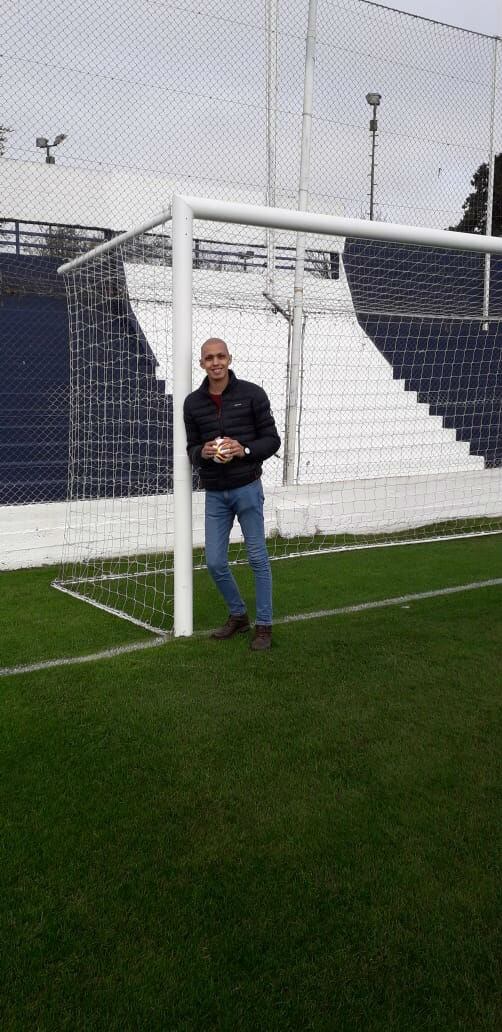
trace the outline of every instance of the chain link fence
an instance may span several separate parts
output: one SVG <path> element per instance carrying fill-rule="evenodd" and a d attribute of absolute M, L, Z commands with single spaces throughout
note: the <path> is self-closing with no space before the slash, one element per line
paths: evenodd
<path fill-rule="evenodd" d="M 101 207 L 100 184 L 112 176 L 113 191 L 107 202 L 112 229 L 121 229 L 128 209 L 135 209 L 137 185 L 157 196 L 166 205 L 170 186 L 185 192 L 265 203 L 271 173 L 267 139 L 275 143 L 273 191 L 278 205 L 297 205 L 308 0 L 251 0 L 241 5 L 231 0 L 106 0 L 92 0 L 71 6 L 62 1 L 22 0 L 4 6 L 3 94 L 0 124 L 9 127 L 2 170 L 8 179 L 2 201 L 3 217 L 22 217 L 9 209 L 8 175 L 4 161 L 44 165 L 46 153 L 35 141 L 45 137 L 50 145 L 62 132 L 67 137 L 50 151 L 57 167 L 81 173 L 67 178 L 60 211 L 49 216 L 57 222 L 100 224 L 101 219 L 81 219 L 82 208 Z M 368 90 L 382 94 L 378 115 L 375 194 L 376 212 L 381 219 L 444 227 L 458 222 L 474 169 L 490 158 L 495 43 L 492 38 L 418 18 L 360 0 L 318 0 L 310 189 L 311 208 L 364 217 L 369 207 L 370 144 Z M 24 169 L 24 202 L 36 217 L 40 198 L 25 196 L 35 187 Z M 501 148 L 500 104 L 495 125 L 495 147 Z M 95 182 L 94 197 L 82 197 L 82 186 Z M 266 14 L 271 5 L 277 9 L 277 22 Z M 502 68 L 494 89 L 500 100 Z M 57 170 L 45 165 L 46 182 Z M 23 184 L 23 171 L 19 168 L 16 184 Z"/>
<path fill-rule="evenodd" d="M 65 361 L 60 354 L 67 330 L 56 270 L 59 261 L 168 207 L 172 191 L 295 208 L 298 200 L 308 0 L 177 0 L 88 0 L 72 6 L 65 0 L 21 0 L 3 5 L 2 97 L 0 104 L 0 238 L 3 340 L 0 350 L 0 403 L 4 414 L 0 453 L 1 505 L 64 498 L 63 474 L 51 479 L 43 465 L 56 455 L 59 468 L 68 415 L 48 419 L 40 448 L 41 411 L 28 400 L 37 396 L 41 382 L 66 405 Z M 446 228 L 458 225 L 475 171 L 485 164 L 485 186 L 473 196 L 474 224 L 486 221 L 489 156 L 502 150 L 502 59 L 496 72 L 496 40 L 360 0 L 318 0 L 309 192 L 311 210 L 364 218 L 369 216 L 372 148 L 375 142 L 374 213 L 381 220 Z M 248 272 L 266 264 L 266 233 L 260 231 L 198 226 L 195 267 Z M 337 255 L 314 240 L 308 261 L 327 277 L 336 276 Z M 294 261 L 294 239 L 283 238 L 277 264 Z M 380 95 L 376 126 L 369 130 L 373 112 L 365 97 L 374 90 Z M 22 401 L 21 422 L 12 415 L 16 390 Z M 22 296 L 31 300 L 21 319 L 15 312 Z M 36 348 L 33 343 L 42 323 L 47 327 Z M 55 386 L 48 383 L 47 370 L 53 364 Z M 155 262 L 156 244 L 151 242 L 151 261 Z"/>

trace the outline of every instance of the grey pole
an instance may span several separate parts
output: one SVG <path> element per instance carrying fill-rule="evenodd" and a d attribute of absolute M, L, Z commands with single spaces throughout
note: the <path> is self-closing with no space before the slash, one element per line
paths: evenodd
<path fill-rule="evenodd" d="M 495 121 L 497 86 L 498 54 L 498 49 L 500 41 L 500 37 L 494 37 L 494 46 L 492 72 L 491 106 L 490 125 L 489 159 L 487 193 L 486 235 L 491 236 L 492 232 L 495 159 Z M 488 330 L 489 326 L 488 319 L 489 313 L 491 254 L 486 254 L 484 265 L 483 319 L 483 330 Z"/>
<path fill-rule="evenodd" d="M 266 203 L 268 207 L 275 207 L 276 201 L 275 187 L 276 181 L 276 151 L 277 129 L 277 38 L 278 16 L 278 0 L 266 0 L 266 32 L 267 66 L 266 92 L 267 98 L 267 180 Z M 275 256 L 275 232 L 274 228 L 267 228 L 266 233 L 267 249 L 266 292 L 273 296 L 274 290 Z"/>
<path fill-rule="evenodd" d="M 377 109 L 381 100 L 381 95 L 375 92 L 371 92 L 366 95 L 367 102 L 372 108 L 372 116 L 369 127 L 372 135 L 371 163 L 370 180 L 370 202 L 369 219 L 374 220 L 374 197 L 375 175 L 375 164 L 376 136 L 378 128 L 377 115 Z"/>
<path fill-rule="evenodd" d="M 302 343 L 305 247 L 305 233 L 298 232 L 296 240 L 296 248 L 292 336 L 288 391 L 286 403 L 286 419 L 283 480 L 285 484 L 294 484 L 296 472 L 296 441 Z M 303 112 L 300 175 L 298 203 L 298 211 L 306 211 L 308 206 L 313 95 L 315 61 L 317 0 L 309 0 L 308 24 L 306 46 Z"/>

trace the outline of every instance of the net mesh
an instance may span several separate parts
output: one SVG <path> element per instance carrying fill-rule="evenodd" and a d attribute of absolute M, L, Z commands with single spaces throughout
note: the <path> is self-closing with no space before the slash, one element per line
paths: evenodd
<path fill-rule="evenodd" d="M 193 328 L 193 384 L 200 383 L 199 353 L 202 342 L 213 335 L 227 341 L 237 377 L 262 385 L 268 394 L 282 441 L 280 452 L 264 464 L 265 522 L 269 553 L 276 558 L 386 542 L 494 531 L 502 527 L 502 376 L 500 318 L 502 312 L 501 259 L 491 258 L 490 311 L 484 298 L 485 255 L 355 239 L 307 237 L 308 260 L 304 283 L 300 376 L 296 423 L 288 436 L 294 271 L 291 235 L 279 233 L 273 298 L 265 289 L 264 232 L 237 227 L 225 247 L 206 244 L 198 236 L 194 245 Z M 173 606 L 172 392 L 173 388 L 171 243 L 167 231 L 139 238 L 83 265 L 67 277 L 71 346 L 71 429 L 69 507 L 62 581 L 67 588 L 147 625 L 171 629 Z M 193 518 L 194 564 L 203 565 L 204 497 L 194 473 Z M 246 558 L 238 523 L 231 534 L 231 558 L 238 563 Z M 294 473 L 286 461 L 286 442 L 294 454 Z"/>
<path fill-rule="evenodd" d="M 66 442 L 68 423 L 67 315 L 55 265 L 140 222 L 147 212 L 161 211 L 173 192 L 289 207 L 297 205 L 301 148 L 308 0 L 247 0 L 245 5 L 226 0 L 88 0 L 73 5 L 63 0 L 16 2 L 2 6 L 2 107 L 0 115 L 1 198 L 0 205 L 0 569 L 59 562 L 64 521 Z M 361 0 L 318 0 L 308 206 L 309 210 L 365 218 L 373 205 L 376 219 L 411 225 L 463 228 L 476 234 L 488 231 L 489 166 L 493 158 L 493 234 L 502 233 L 502 66 L 500 40 Z M 234 253 L 253 249 L 255 267 L 270 253 L 268 290 L 273 280 L 273 240 L 242 235 L 241 241 L 207 224 L 199 228 L 199 268 L 230 270 L 248 260 Z M 375 134 L 367 94 L 374 89 L 381 95 Z M 478 3 L 475 20 L 490 33 L 492 21 Z M 291 251 L 283 250 L 279 271 L 291 261 Z M 44 262 L 55 257 L 52 270 L 42 273 Z"/>

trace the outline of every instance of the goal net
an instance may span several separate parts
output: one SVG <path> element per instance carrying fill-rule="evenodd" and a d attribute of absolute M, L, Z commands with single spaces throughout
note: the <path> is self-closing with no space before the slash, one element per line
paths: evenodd
<path fill-rule="evenodd" d="M 270 558 L 291 558 L 349 548 L 491 532 L 502 529 L 502 365 L 501 356 L 502 258 L 487 255 L 502 243 L 464 236 L 430 230 L 430 242 L 413 242 L 423 232 L 326 217 L 321 229 L 297 221 L 299 213 L 290 212 L 291 226 L 270 227 L 255 214 L 247 226 L 245 206 L 240 221 L 225 222 L 225 210 L 237 207 L 222 204 L 210 221 L 199 219 L 173 256 L 171 223 L 165 219 L 150 232 L 134 232 L 72 264 L 65 273 L 70 316 L 71 378 L 71 425 L 67 523 L 62 571 L 57 586 L 150 628 L 172 630 L 175 605 L 174 572 L 177 554 L 196 569 L 204 564 L 204 496 L 186 459 L 180 415 L 183 396 L 203 379 L 199 359 L 202 341 L 214 336 L 227 341 L 236 376 L 263 386 L 269 396 L 283 446 L 264 466 L 265 520 Z M 246 559 L 237 522 L 231 535 L 231 559 L 237 563 Z M 299 269 L 296 229 L 304 231 Z M 272 234 L 275 264 L 267 269 Z"/>

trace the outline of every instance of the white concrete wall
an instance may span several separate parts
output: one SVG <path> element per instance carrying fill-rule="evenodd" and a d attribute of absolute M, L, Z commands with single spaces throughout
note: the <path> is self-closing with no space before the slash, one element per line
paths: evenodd
<path fill-rule="evenodd" d="M 443 474 L 344 481 L 306 487 L 300 490 L 284 488 L 266 489 L 265 513 L 267 534 L 278 532 L 283 536 L 315 535 L 340 534 L 359 535 L 396 532 L 409 529 L 411 538 L 416 528 L 439 521 L 501 517 L 502 469 Z M 49 564 L 58 565 L 63 555 L 66 563 L 97 556 L 114 556 L 171 551 L 173 546 L 172 496 L 151 496 L 139 499 L 110 499 L 71 504 L 71 528 L 65 540 L 65 503 L 0 507 L 0 571 Z M 204 542 L 203 496 L 197 493 L 194 497 L 194 545 L 201 546 Z M 231 540 L 242 540 L 237 524 Z"/>

